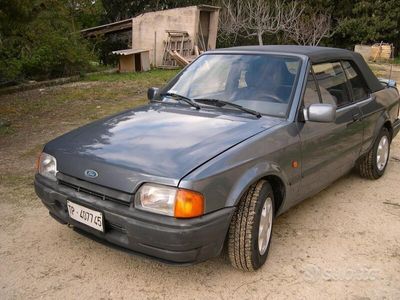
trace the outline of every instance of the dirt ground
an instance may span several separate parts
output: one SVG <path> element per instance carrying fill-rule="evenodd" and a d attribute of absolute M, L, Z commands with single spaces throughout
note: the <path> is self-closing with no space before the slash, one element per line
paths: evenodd
<path fill-rule="evenodd" d="M 0 97 L 0 116 L 7 116 L 13 125 L 0 136 L 0 299 L 52 298 L 87 299 L 241 299 L 288 298 L 305 299 L 313 298 L 382 299 L 400 299 L 400 137 L 393 141 L 389 164 L 385 175 L 377 181 L 363 180 L 355 172 L 347 175 L 319 194 L 307 200 L 276 219 L 269 257 L 265 266 L 256 273 L 244 273 L 232 268 L 225 255 L 197 265 L 183 267 L 168 265 L 146 258 L 112 249 L 82 236 L 52 219 L 33 191 L 33 167 L 36 156 L 45 142 L 58 135 L 82 124 L 119 110 L 143 103 L 143 88 L 138 88 L 129 95 L 117 95 L 118 101 L 110 102 L 100 96 L 104 93 L 112 94 L 115 86 L 129 92 L 132 82 L 86 82 Z"/>

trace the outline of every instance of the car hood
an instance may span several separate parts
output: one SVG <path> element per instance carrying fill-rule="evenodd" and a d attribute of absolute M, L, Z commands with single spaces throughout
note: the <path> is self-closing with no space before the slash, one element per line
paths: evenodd
<path fill-rule="evenodd" d="M 259 119 L 245 114 L 222 114 L 221 111 L 203 109 L 199 111 L 184 107 L 156 104 L 152 104 L 141 108 L 135 109 L 95 122 L 72 131 L 48 143 L 43 151 L 55 156 L 57 160 L 57 169 L 61 173 L 118 190 L 131 193 L 143 182 L 157 182 L 166 184 L 177 185 L 180 179 L 197 167 L 221 153 L 248 138 L 281 122 L 281 119 L 265 117 Z M 97 171 L 98 176 L 94 178 L 86 177 L 84 171 L 89 169 Z"/>

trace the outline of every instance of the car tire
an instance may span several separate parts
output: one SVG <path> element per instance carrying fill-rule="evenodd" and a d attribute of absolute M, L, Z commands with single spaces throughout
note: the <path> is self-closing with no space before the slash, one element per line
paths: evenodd
<path fill-rule="evenodd" d="M 269 251 L 272 233 L 272 226 L 274 215 L 274 197 L 272 188 L 268 181 L 261 180 L 250 187 L 239 203 L 236 211 L 232 218 L 229 229 L 227 245 L 229 258 L 231 263 L 235 268 L 247 271 L 254 271 L 260 268 L 265 262 Z"/>
<path fill-rule="evenodd" d="M 361 159 L 358 165 L 358 169 L 361 176 L 368 179 L 377 179 L 381 177 L 384 173 L 389 160 L 391 139 L 390 134 L 387 128 L 383 127 L 380 132 L 373 146 L 369 152 L 363 157 Z"/>

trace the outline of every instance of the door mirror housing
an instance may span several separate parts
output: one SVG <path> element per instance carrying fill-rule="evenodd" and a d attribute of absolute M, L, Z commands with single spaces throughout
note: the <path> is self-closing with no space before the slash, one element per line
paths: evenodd
<path fill-rule="evenodd" d="M 397 84 L 395 80 L 380 78 L 377 79 L 386 87 L 395 88 L 397 88 Z"/>
<path fill-rule="evenodd" d="M 149 88 L 147 92 L 147 96 L 148 100 L 154 100 L 159 92 L 159 88 L 154 87 L 150 87 L 152 88 Z"/>
<path fill-rule="evenodd" d="M 304 119 L 307 121 L 314 122 L 327 123 L 331 123 L 335 122 L 336 118 L 336 106 L 331 104 L 322 104 L 318 103 L 316 104 L 311 104 L 307 109 L 306 107 L 303 111 L 304 115 Z"/>

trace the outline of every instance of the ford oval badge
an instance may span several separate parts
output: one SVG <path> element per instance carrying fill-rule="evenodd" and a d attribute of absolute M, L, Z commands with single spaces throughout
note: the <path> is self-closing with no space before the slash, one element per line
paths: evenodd
<path fill-rule="evenodd" d="M 97 171 L 90 169 L 86 169 L 84 173 L 86 177 L 93 178 L 99 177 L 98 176 L 98 175 Z"/>

